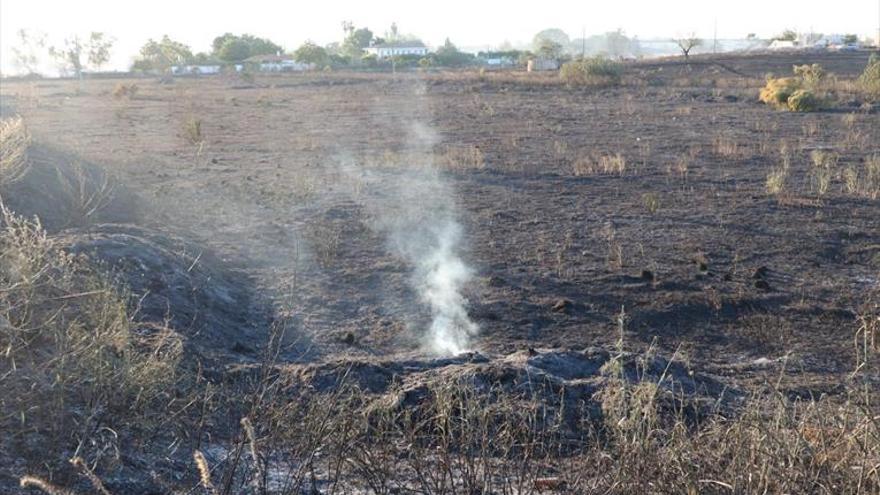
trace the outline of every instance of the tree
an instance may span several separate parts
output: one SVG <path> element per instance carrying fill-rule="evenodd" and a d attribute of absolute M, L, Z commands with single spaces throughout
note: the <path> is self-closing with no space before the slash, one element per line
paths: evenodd
<path fill-rule="evenodd" d="M 140 57 L 133 66 L 133 70 L 156 71 L 165 72 L 173 65 L 186 63 L 192 61 L 193 55 L 189 46 L 171 39 L 166 34 L 159 42 L 149 39 L 145 45 L 140 49 Z"/>
<path fill-rule="evenodd" d="M 562 56 L 563 47 L 564 46 L 549 39 L 539 39 L 538 43 L 535 47 L 535 52 L 541 57 L 551 59 L 556 59 Z"/>
<path fill-rule="evenodd" d="M 796 31 L 789 29 L 785 29 L 781 34 L 771 39 L 773 40 L 788 41 L 797 41 L 798 36 Z"/>
<path fill-rule="evenodd" d="M 37 54 L 45 48 L 45 34 L 39 33 L 33 33 L 22 29 L 17 32 L 18 40 L 18 44 L 12 47 L 12 51 L 14 59 L 13 64 L 20 68 L 28 75 L 36 74 L 39 64 L 39 58 Z"/>
<path fill-rule="evenodd" d="M 537 52 L 541 52 L 543 47 L 546 51 L 546 48 L 555 45 L 559 46 L 558 54 L 554 56 L 556 57 L 560 56 L 563 48 L 569 46 L 570 42 L 569 36 L 563 31 L 557 28 L 549 28 L 541 31 L 534 36 L 533 41 L 533 49 Z"/>
<path fill-rule="evenodd" d="M 853 45 L 858 43 L 858 36 L 854 34 L 847 34 L 845 35 L 844 35 L 842 40 L 844 44 L 849 45 Z"/>
<path fill-rule="evenodd" d="M 365 48 L 369 47 L 374 38 L 373 32 L 367 28 L 363 28 L 355 29 L 353 25 L 348 25 L 347 34 L 343 42 L 341 53 L 352 60 L 360 59 L 364 52 Z"/>
<path fill-rule="evenodd" d="M 251 49 L 249 44 L 245 41 L 239 38 L 232 38 L 225 41 L 218 51 L 216 53 L 217 57 L 224 61 L 233 62 L 243 61 L 251 56 Z"/>
<path fill-rule="evenodd" d="M 692 33 L 684 37 L 673 40 L 682 52 L 686 62 L 690 61 L 689 60 L 689 55 L 692 50 L 693 49 L 699 46 L 703 43 L 702 39 L 698 38 L 694 33 Z"/>
<path fill-rule="evenodd" d="M 317 66 L 324 66 L 328 60 L 328 55 L 325 49 L 311 41 L 307 41 L 296 50 L 293 54 L 296 61 L 302 63 L 313 64 Z"/>
<path fill-rule="evenodd" d="M 439 66 L 458 67 L 469 64 L 474 58 L 472 54 L 462 52 L 447 38 L 444 44 L 436 50 L 434 58 Z"/>
<path fill-rule="evenodd" d="M 248 34 L 236 35 L 232 33 L 226 33 L 215 38 L 212 43 L 213 54 L 223 60 L 231 62 L 239 62 L 252 56 L 261 55 L 274 54 L 283 50 L 281 46 L 268 39 L 258 37 Z"/>
<path fill-rule="evenodd" d="M 88 62 L 91 67 L 96 70 L 100 70 L 103 65 L 109 61 L 110 55 L 110 51 L 114 43 L 114 39 L 105 36 L 103 32 L 92 32 L 86 44 L 86 48 L 88 53 Z"/>
<path fill-rule="evenodd" d="M 82 61 L 83 47 L 83 43 L 78 36 L 73 36 L 65 39 L 61 48 L 53 46 L 49 47 L 49 54 L 55 59 L 61 74 L 65 75 L 71 72 L 78 78 L 81 78 L 83 67 Z"/>

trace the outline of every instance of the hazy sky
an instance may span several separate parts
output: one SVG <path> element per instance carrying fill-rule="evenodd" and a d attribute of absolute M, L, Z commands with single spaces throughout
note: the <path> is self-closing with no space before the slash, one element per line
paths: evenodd
<path fill-rule="evenodd" d="M 637 0 L 570 1 L 550 0 L 513 1 L 445 0 L 420 1 L 408 0 L 351 0 L 283 1 L 249 0 L 226 1 L 150 0 L 136 3 L 119 0 L 0 0 L 0 66 L 4 72 L 12 71 L 10 48 L 15 42 L 16 32 L 22 28 L 45 32 L 55 44 L 66 36 L 97 31 L 107 32 L 117 40 L 111 66 L 125 69 L 145 40 L 166 34 L 189 45 L 196 51 L 208 50 L 212 39 L 223 32 L 248 33 L 269 38 L 290 50 L 308 39 L 324 44 L 342 38 L 341 21 L 348 20 L 382 34 L 392 22 L 397 22 L 401 32 L 419 36 L 430 45 L 440 44 L 447 36 L 460 47 L 487 47 L 509 41 L 515 44 L 529 41 L 537 31 L 550 27 L 562 28 L 574 39 L 585 29 L 588 35 L 620 28 L 641 38 L 668 37 L 692 31 L 705 38 L 712 38 L 715 20 L 719 37 L 744 37 L 748 32 L 768 37 L 786 28 L 829 33 L 856 33 L 862 36 L 877 36 L 880 0 Z"/>

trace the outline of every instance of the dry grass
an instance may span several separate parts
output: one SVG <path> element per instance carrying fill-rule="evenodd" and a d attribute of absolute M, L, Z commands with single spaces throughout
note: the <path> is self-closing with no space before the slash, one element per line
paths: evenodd
<path fill-rule="evenodd" d="M 14 117 L 0 120 L 0 188 L 20 180 L 27 172 L 28 168 L 28 150 L 31 140 L 31 136 L 21 117 Z"/>
<path fill-rule="evenodd" d="M 4 431 L 3 450 L 13 448 L 34 430 L 40 432 L 39 439 L 29 436 L 28 447 L 19 454 L 38 452 L 44 456 L 65 444 L 76 431 L 72 426 L 83 410 L 109 409 L 117 411 L 114 422 L 122 422 L 133 413 L 142 424 L 145 418 L 138 413 L 168 392 L 176 377 L 176 367 L 182 351 L 181 340 L 168 329 L 137 327 L 128 309 L 128 297 L 80 258 L 66 254 L 38 224 L 20 218 L 3 206 L 0 215 L 0 347 L 4 349 L 0 380 L 4 392 L 0 399 L 0 427 Z"/>
<path fill-rule="evenodd" d="M 571 165 L 572 169 L 572 174 L 576 176 L 587 176 L 600 173 L 608 175 L 622 175 L 626 172 L 627 164 L 626 158 L 620 152 L 612 155 L 586 156 L 581 156 L 574 160 Z"/>
<path fill-rule="evenodd" d="M 189 144 L 198 146 L 204 142 L 204 138 L 202 126 L 202 120 L 193 116 L 189 116 L 184 121 L 182 125 L 182 134 L 184 138 Z"/>
<path fill-rule="evenodd" d="M 450 170 L 462 171 L 467 170 L 480 170 L 485 168 L 486 164 L 483 152 L 477 146 L 471 145 L 466 145 L 462 146 L 448 146 L 439 159 L 439 164 L 444 168 Z"/>

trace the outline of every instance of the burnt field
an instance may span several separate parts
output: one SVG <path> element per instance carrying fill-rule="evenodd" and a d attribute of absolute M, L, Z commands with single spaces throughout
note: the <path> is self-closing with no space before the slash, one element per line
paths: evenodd
<path fill-rule="evenodd" d="M 877 392 L 876 356 L 858 345 L 875 313 L 880 272 L 880 197 L 866 170 L 880 157 L 880 113 L 857 94 L 841 91 L 833 108 L 813 113 L 779 112 L 757 101 L 766 73 L 789 74 L 793 64 L 818 63 L 843 80 L 858 77 L 868 60 L 865 53 L 698 57 L 690 68 L 675 60 L 627 65 L 619 87 L 570 88 L 554 74 L 448 72 L 373 74 L 336 72 L 236 78 L 2 81 L 3 116 L 20 114 L 33 137 L 31 175 L 4 190 L 4 203 L 24 216 L 39 215 L 46 231 L 62 240 L 67 250 L 96 258 L 131 294 L 145 320 L 166 322 L 183 340 L 181 368 L 200 366 L 198 383 L 252 383 L 265 363 L 267 343 L 278 344 L 272 363 L 295 388 L 303 383 L 322 394 L 349 378 L 369 394 L 397 396 L 402 404 L 420 404 L 427 383 L 477 376 L 490 388 L 508 386 L 507 376 L 535 373 L 570 391 L 582 407 L 609 384 L 589 381 L 603 365 L 646 353 L 671 359 L 638 367 L 646 377 L 670 376 L 687 383 L 678 393 L 720 401 L 725 389 L 737 400 L 773 386 L 779 397 L 846 401 L 854 370 L 861 364 L 859 387 Z M 448 311 L 426 299 L 418 281 L 424 237 L 435 236 L 464 271 L 452 273 L 453 297 L 467 312 L 469 339 L 438 348 L 426 343 L 426 330 Z M 144 445 L 138 454 L 124 454 L 106 471 L 124 493 L 146 493 L 133 465 L 142 463 L 167 473 L 187 469 L 179 483 L 196 483 L 184 460 L 152 461 L 155 450 Z M 205 448 L 210 461 L 236 476 L 221 445 L 234 445 L 238 419 L 219 415 L 214 434 L 182 438 L 187 449 Z M 313 490 L 337 486 L 330 467 L 299 466 Z M 576 492 L 637 489 L 640 477 L 628 485 L 567 483 Z M 39 470 L 39 462 L 15 461 L 8 478 Z M 761 487 L 724 482 L 699 486 L 701 492 L 729 484 L 742 494 Z M 558 467 L 549 470 L 554 490 L 564 487 Z M 198 412 L 181 400 L 178 422 Z M 771 491 L 809 484 L 769 484 Z M 281 324 L 286 330 L 279 342 L 270 337 Z M 540 491 L 544 485 L 530 478 L 525 486 Z M 77 442 L 59 448 L 69 457 Z"/>

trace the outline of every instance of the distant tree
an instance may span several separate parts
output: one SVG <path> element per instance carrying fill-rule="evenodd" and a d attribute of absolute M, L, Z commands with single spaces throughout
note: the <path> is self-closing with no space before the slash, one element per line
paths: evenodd
<path fill-rule="evenodd" d="M 230 62 L 237 62 L 242 61 L 252 56 L 250 46 L 247 41 L 237 37 L 235 38 L 227 39 L 215 54 L 216 56 L 222 60 Z"/>
<path fill-rule="evenodd" d="M 858 43 L 858 36 L 854 34 L 845 34 L 843 38 L 843 43 L 848 45 L 852 45 Z"/>
<path fill-rule="evenodd" d="M 608 54 L 613 57 L 618 58 L 628 54 L 634 53 L 638 50 L 634 46 L 634 41 L 627 37 L 622 29 L 618 29 L 615 31 L 609 32 L 605 34 L 605 42 Z"/>
<path fill-rule="evenodd" d="M 317 66 L 324 66 L 328 61 L 328 55 L 326 49 L 310 41 L 307 41 L 296 49 L 293 55 L 296 61 L 303 63 L 313 64 Z"/>
<path fill-rule="evenodd" d="M 133 69 L 137 70 L 166 72 L 173 65 L 189 63 L 194 58 L 190 47 L 182 43 L 175 41 L 164 35 L 160 41 L 149 39 L 145 45 L 140 49 L 140 57 L 133 66 Z"/>
<path fill-rule="evenodd" d="M 535 51 L 540 57 L 552 59 L 556 59 L 561 57 L 563 50 L 563 45 L 546 38 L 537 39 L 537 44 L 535 47 Z"/>
<path fill-rule="evenodd" d="M 86 43 L 86 48 L 88 55 L 88 63 L 93 69 L 98 70 L 109 61 L 110 55 L 110 51 L 114 43 L 113 39 L 109 37 L 105 37 L 105 34 L 101 32 L 91 32 L 89 38 Z"/>
<path fill-rule="evenodd" d="M 282 47 L 268 39 L 258 37 L 248 34 L 243 34 L 239 36 L 231 33 L 226 33 L 215 38 L 212 43 L 213 54 L 220 59 L 230 62 L 238 62 L 246 59 L 252 56 L 273 54 L 283 51 Z"/>
<path fill-rule="evenodd" d="M 72 36 L 65 39 L 61 47 L 50 46 L 48 50 L 50 56 L 54 58 L 61 74 L 66 75 L 72 72 L 76 78 L 81 78 L 83 69 L 82 57 L 84 45 L 81 39 L 77 36 Z"/>
<path fill-rule="evenodd" d="M 215 54 L 219 53 L 224 44 L 229 40 L 239 38 L 232 33 L 228 32 L 222 35 L 215 37 L 212 43 L 212 52 Z"/>
<path fill-rule="evenodd" d="M 462 52 L 447 38 L 442 46 L 437 49 L 434 55 L 434 60 L 436 61 L 437 65 L 451 67 L 460 67 L 469 64 L 474 60 L 474 56 L 468 53 Z"/>
<path fill-rule="evenodd" d="M 41 52 L 45 49 L 45 34 L 39 33 L 33 33 L 23 29 L 17 32 L 18 43 L 12 47 L 13 61 L 14 65 L 23 70 L 27 75 L 36 74 L 39 66 L 39 58 L 37 54 Z"/>
<path fill-rule="evenodd" d="M 563 30 L 556 28 L 551 28 L 540 31 L 533 37 L 533 47 L 537 52 L 543 41 L 548 40 L 561 46 L 565 47 L 570 44 L 570 38 Z"/>
<path fill-rule="evenodd" d="M 392 23 L 388 32 L 386 32 L 386 37 L 389 42 L 399 41 L 399 30 L 396 22 L 392 22 Z"/>
<path fill-rule="evenodd" d="M 362 28 L 356 29 L 351 25 L 343 42 L 341 50 L 342 54 L 352 60 L 360 59 L 364 53 L 364 49 L 370 46 L 374 39 L 373 32 L 367 28 Z"/>
<path fill-rule="evenodd" d="M 695 48 L 699 46 L 703 43 L 702 39 L 698 38 L 693 32 L 685 37 L 674 39 L 673 40 L 681 51 L 687 63 L 689 60 L 689 55 L 691 51 Z"/>
<path fill-rule="evenodd" d="M 785 29 L 781 34 L 776 36 L 772 38 L 772 40 L 789 41 L 797 41 L 798 36 L 796 31 L 789 29 Z"/>

